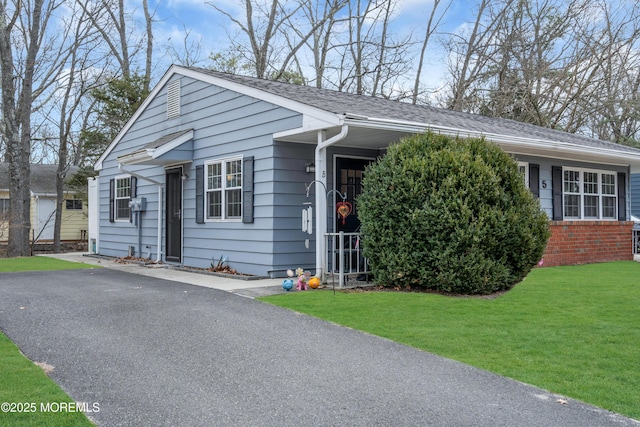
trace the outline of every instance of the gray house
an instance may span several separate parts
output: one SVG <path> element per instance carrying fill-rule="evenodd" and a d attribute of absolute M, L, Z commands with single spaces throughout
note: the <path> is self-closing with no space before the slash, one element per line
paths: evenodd
<path fill-rule="evenodd" d="M 545 254 L 545 265 L 571 264 L 632 258 L 629 180 L 631 169 L 640 167 L 640 150 L 522 123 L 344 93 L 173 65 L 97 162 L 99 210 L 96 252 L 109 256 L 123 256 L 130 253 L 187 266 L 209 267 L 213 261 L 225 256 L 232 268 L 247 274 L 281 276 L 287 268 L 303 267 L 317 273 L 327 268 L 329 243 L 323 238 L 326 232 L 358 232 L 356 197 L 361 191 L 361 178 L 366 165 L 384 153 L 389 144 L 408 134 L 429 131 L 464 137 L 482 136 L 496 143 L 515 157 L 532 192 L 538 197 L 551 222 L 554 235 Z"/>

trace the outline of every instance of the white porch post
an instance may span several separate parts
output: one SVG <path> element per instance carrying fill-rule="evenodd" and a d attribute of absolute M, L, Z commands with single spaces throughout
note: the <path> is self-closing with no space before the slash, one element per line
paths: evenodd
<path fill-rule="evenodd" d="M 326 131 L 322 130 L 318 131 L 317 140 L 317 145 L 315 151 L 315 182 L 316 226 L 316 275 L 320 277 L 322 282 L 326 281 L 325 273 L 327 268 L 327 262 L 324 235 L 327 230 L 327 191 L 329 190 L 327 186 L 327 169 L 326 148 L 344 139 L 348 132 L 348 125 L 343 125 L 341 131 L 336 135 L 325 141 Z"/>
<path fill-rule="evenodd" d="M 326 175 L 326 150 L 322 145 L 326 136 L 326 131 L 318 131 L 317 140 L 317 147 L 315 151 L 315 189 L 316 223 L 315 227 L 316 231 L 316 276 L 320 277 L 322 284 L 326 279 L 325 274 L 326 270 L 325 255 L 325 242 L 324 235 L 326 232 Z"/>

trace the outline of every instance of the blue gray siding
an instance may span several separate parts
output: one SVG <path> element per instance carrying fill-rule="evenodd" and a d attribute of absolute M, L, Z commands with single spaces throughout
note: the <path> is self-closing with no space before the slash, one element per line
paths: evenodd
<path fill-rule="evenodd" d="M 566 167 L 572 167 L 588 169 L 602 170 L 625 173 L 627 177 L 627 190 L 629 187 L 629 172 L 628 167 L 602 164 L 597 164 L 558 159 L 553 159 L 522 155 L 515 155 L 516 160 L 540 165 L 539 176 L 540 203 L 542 208 L 551 219 L 553 213 L 552 200 L 552 176 L 551 171 L 553 166 Z M 626 217 L 630 219 L 630 210 L 629 197 L 627 197 L 627 210 Z"/>
<path fill-rule="evenodd" d="M 193 162 L 184 165 L 184 170 L 189 176 L 183 187 L 183 264 L 196 267 L 209 267 L 212 261 L 225 255 L 231 267 L 245 273 L 263 275 L 274 267 L 274 235 L 283 240 L 295 228 L 299 229 L 299 220 L 292 220 L 296 214 L 292 208 L 281 208 L 280 204 L 289 202 L 285 196 L 280 196 L 274 189 L 280 187 L 280 181 L 287 181 L 287 165 L 279 173 L 275 167 L 273 133 L 300 126 L 301 116 L 289 110 L 182 76 L 181 116 L 170 120 L 166 119 L 166 91 L 162 89 L 105 160 L 100 175 L 100 253 L 109 256 L 125 256 L 129 246 L 137 246 L 137 228 L 129 222 L 109 223 L 108 187 L 110 179 L 121 174 L 116 161 L 116 157 L 130 152 L 169 133 L 194 128 L 193 151 Z M 195 168 L 208 160 L 237 155 L 254 156 L 254 222 L 250 224 L 239 222 L 208 222 L 201 224 L 195 223 Z M 150 250 L 152 259 L 156 256 L 158 189 L 157 185 L 143 179 L 138 179 L 137 196 L 147 198 L 147 211 L 142 214 L 142 255 L 146 256 Z M 126 169 L 164 184 L 166 170 L 160 166 L 131 166 Z M 305 176 L 293 177 L 303 182 L 307 179 L 303 166 L 291 165 L 289 169 L 301 171 Z M 275 228 L 283 216 L 292 219 L 284 222 L 282 234 Z M 304 199 L 304 186 L 301 182 L 296 190 Z"/>
<path fill-rule="evenodd" d="M 147 210 L 141 214 L 140 228 L 128 221 L 109 223 L 109 180 L 125 173 L 118 169 L 117 157 L 132 152 L 161 137 L 178 131 L 194 129 L 194 139 L 178 149 L 183 151 L 192 146 L 192 161 L 170 166 L 182 167 L 189 177 L 183 182 L 182 233 L 182 264 L 190 266 L 205 268 L 224 256 L 232 268 L 244 273 L 259 275 L 282 275 L 286 269 L 300 267 L 313 270 L 315 263 L 315 245 L 316 229 L 311 236 L 301 230 L 301 211 L 307 201 L 315 202 L 313 187 L 307 199 L 305 186 L 313 181 L 314 175 L 305 172 L 305 163 L 315 159 L 315 145 L 274 141 L 272 134 L 301 126 L 302 118 L 300 114 L 279 106 L 186 77 L 182 77 L 181 94 L 181 116 L 166 120 L 166 90 L 162 87 L 103 162 L 99 183 L 100 205 L 99 211 L 100 233 L 99 253 L 110 256 L 125 256 L 130 245 L 138 249 L 138 238 L 141 242 L 139 255 L 155 258 L 160 250 L 164 260 L 165 195 L 159 200 L 157 183 L 165 182 L 165 167 L 132 165 L 125 168 L 142 177 L 137 180 L 137 196 L 147 198 Z M 225 221 L 196 223 L 196 168 L 208 161 L 230 156 L 253 157 L 254 180 L 253 193 L 254 214 L 252 223 Z M 540 199 L 542 207 L 551 218 L 552 212 L 552 192 L 551 171 L 553 166 L 569 166 L 625 172 L 629 180 L 628 167 L 599 165 L 519 155 L 516 159 L 539 165 Z M 334 160 L 336 156 L 354 156 L 376 159 L 382 151 L 350 148 L 337 145 L 329 148 L 327 154 L 327 182 L 329 190 L 334 187 Z M 329 231 L 335 223 L 334 198 L 330 197 L 327 204 Z M 161 248 L 157 248 L 158 212 L 159 204 L 161 213 Z M 630 185 L 635 195 L 640 193 L 640 179 L 636 176 Z M 637 212 L 639 200 L 635 197 L 634 205 Z M 627 212 L 632 208 L 628 196 Z"/>

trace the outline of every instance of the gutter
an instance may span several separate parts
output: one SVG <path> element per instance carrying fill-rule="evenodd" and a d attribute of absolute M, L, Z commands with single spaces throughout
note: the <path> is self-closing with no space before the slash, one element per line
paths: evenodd
<path fill-rule="evenodd" d="M 324 234 L 327 229 L 327 196 L 326 191 L 327 187 L 326 183 L 327 179 L 326 164 L 326 149 L 331 146 L 345 139 L 349 129 L 348 125 L 343 124 L 341 130 L 337 135 L 325 140 L 326 132 L 320 129 L 317 134 L 317 145 L 315 149 L 315 193 L 316 215 L 316 228 L 317 232 L 316 239 L 316 276 L 320 275 L 322 282 L 325 282 L 325 274 L 326 258 Z"/>
<path fill-rule="evenodd" d="M 153 184 L 158 186 L 158 199 L 157 222 L 157 251 L 156 262 L 161 262 L 161 250 L 162 244 L 161 240 L 162 236 L 162 192 L 164 184 L 162 183 L 128 170 L 124 169 L 123 164 L 119 162 L 118 168 L 121 172 L 126 173 L 139 179 L 145 180 Z"/>
<path fill-rule="evenodd" d="M 423 123 L 376 118 L 371 118 L 363 116 L 348 115 L 345 119 L 345 124 L 364 128 L 396 131 L 410 133 L 420 133 L 431 131 L 454 137 L 482 137 L 500 145 L 512 147 L 544 148 L 549 150 L 560 151 L 577 154 L 585 154 L 605 156 L 609 159 L 614 159 L 625 164 L 640 164 L 640 153 L 618 151 L 611 148 L 582 146 L 566 142 L 554 141 L 546 139 L 531 138 L 470 130 L 427 124 Z"/>

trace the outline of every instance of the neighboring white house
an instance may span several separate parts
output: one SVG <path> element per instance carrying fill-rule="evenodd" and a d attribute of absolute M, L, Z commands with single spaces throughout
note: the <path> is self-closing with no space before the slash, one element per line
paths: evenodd
<path fill-rule="evenodd" d="M 54 237 L 54 227 L 56 204 L 56 187 L 57 165 L 30 164 L 31 222 L 30 238 L 39 242 L 51 242 Z M 87 207 L 85 202 L 72 191 L 65 191 L 65 199 L 62 206 L 61 241 L 75 241 L 86 240 L 87 226 Z M 0 163 L 0 242 L 6 242 L 8 238 L 8 212 L 10 203 L 9 172 L 8 163 Z M 72 166 L 67 173 L 68 178 L 80 168 Z"/>

